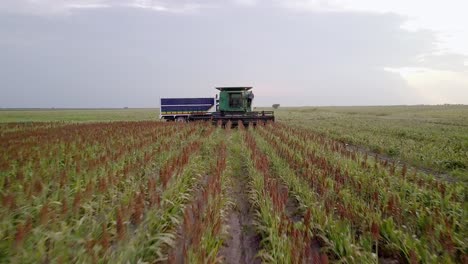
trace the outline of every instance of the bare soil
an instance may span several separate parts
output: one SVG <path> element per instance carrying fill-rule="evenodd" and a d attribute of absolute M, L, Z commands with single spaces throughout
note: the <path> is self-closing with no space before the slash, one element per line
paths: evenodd
<path fill-rule="evenodd" d="M 233 183 L 233 187 L 230 194 L 235 203 L 227 218 L 226 224 L 228 225 L 228 230 L 229 236 L 219 254 L 223 258 L 224 263 L 233 264 L 262 263 L 256 256 L 260 248 L 260 238 L 256 233 L 254 223 L 254 209 L 249 201 L 248 193 L 248 176 L 246 168 L 242 168 L 241 173 L 234 175 Z"/>
<path fill-rule="evenodd" d="M 303 220 L 303 214 L 300 209 L 300 204 L 298 200 L 290 193 L 289 192 L 288 200 L 286 204 L 285 211 L 286 215 L 289 219 L 295 223 Z M 286 188 L 288 187 L 283 187 Z"/>

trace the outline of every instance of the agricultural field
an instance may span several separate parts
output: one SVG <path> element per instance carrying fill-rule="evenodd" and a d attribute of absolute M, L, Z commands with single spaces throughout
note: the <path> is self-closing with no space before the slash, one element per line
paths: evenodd
<path fill-rule="evenodd" d="M 446 178 L 454 178 L 467 182 L 468 178 L 468 105 L 454 105 L 448 106 L 421 106 L 333 107 L 319 107 L 287 108 L 279 110 L 277 114 L 282 121 L 291 124 L 298 124 L 315 132 L 348 144 L 352 147 L 411 164 L 432 174 L 438 174 Z"/>
<path fill-rule="evenodd" d="M 0 109 L 0 123 L 15 122 L 74 122 L 119 121 L 131 121 L 154 120 L 159 117 L 159 109 L 134 109 L 136 108 L 128 109 L 121 109 Z"/>
<path fill-rule="evenodd" d="M 428 111 L 420 114 L 421 123 L 416 123 L 418 113 L 406 117 L 395 108 L 381 110 L 384 114 L 367 109 L 323 108 L 298 108 L 277 110 L 278 122 L 254 127 L 224 128 L 203 123 L 170 123 L 151 121 L 115 121 L 137 118 L 138 114 L 127 117 L 97 117 L 95 112 L 73 123 L 57 114 L 53 122 L 39 122 L 40 114 L 30 122 L 0 123 L 0 199 L 0 263 L 288 263 L 468 263 L 466 176 L 466 144 L 458 150 L 442 138 L 466 139 L 466 120 L 455 110 L 452 119 L 447 119 L 448 113 L 443 113 L 447 130 L 440 130 L 436 116 L 428 118 Z M 453 151 L 452 156 L 439 156 L 459 163 L 454 169 L 432 161 L 419 163 L 414 157 L 429 159 Z M 397 154 L 391 155 L 388 151 L 396 139 L 389 127 L 406 132 Z M 409 130 L 434 136 L 426 141 L 412 138 Z M 425 151 L 429 141 L 442 153 Z M 418 148 L 409 148 L 411 139 Z M 5 120 L 4 112 L 0 111 L 0 120 Z M 48 116 L 41 121 L 52 121 Z"/>

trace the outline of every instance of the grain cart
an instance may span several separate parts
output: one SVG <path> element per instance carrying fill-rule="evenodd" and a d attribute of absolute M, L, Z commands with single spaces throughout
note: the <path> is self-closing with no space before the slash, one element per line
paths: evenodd
<path fill-rule="evenodd" d="M 223 126 L 230 121 L 235 126 L 240 120 L 245 125 L 263 123 L 270 121 L 275 122 L 274 111 L 252 111 L 252 106 L 254 95 L 251 91 L 252 87 L 217 87 L 219 94 L 214 98 L 210 97 L 206 98 L 161 98 L 161 108 L 160 119 L 171 121 L 191 122 L 192 121 L 209 121 L 215 124 L 221 123 Z"/>

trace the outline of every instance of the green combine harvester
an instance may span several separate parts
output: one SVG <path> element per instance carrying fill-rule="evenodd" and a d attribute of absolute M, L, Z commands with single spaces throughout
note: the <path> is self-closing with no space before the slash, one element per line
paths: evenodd
<path fill-rule="evenodd" d="M 275 122 L 274 111 L 253 111 L 252 106 L 254 95 L 251 91 L 252 87 L 217 87 L 216 89 L 220 91 L 219 96 L 206 98 L 161 98 L 161 109 L 160 118 L 165 120 L 172 121 L 188 122 L 197 121 L 209 121 L 215 124 L 220 124 L 225 125 L 229 122 L 235 126 L 240 121 L 245 125 L 255 125 L 259 123 L 265 123 L 269 121 Z"/>

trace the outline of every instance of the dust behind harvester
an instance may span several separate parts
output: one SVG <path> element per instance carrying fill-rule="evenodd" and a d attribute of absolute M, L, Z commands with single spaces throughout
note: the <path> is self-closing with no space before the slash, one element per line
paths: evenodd
<path fill-rule="evenodd" d="M 224 126 L 230 122 L 234 126 L 241 122 L 246 126 L 250 124 L 255 125 L 259 123 L 265 123 L 269 121 L 275 122 L 274 111 L 252 111 L 252 106 L 254 95 L 251 91 L 252 87 L 217 87 L 219 94 L 214 98 L 210 97 L 206 98 L 161 98 L 161 111 L 160 118 L 165 120 L 172 121 L 188 122 L 197 121 L 209 121 L 215 124 L 220 124 Z"/>

